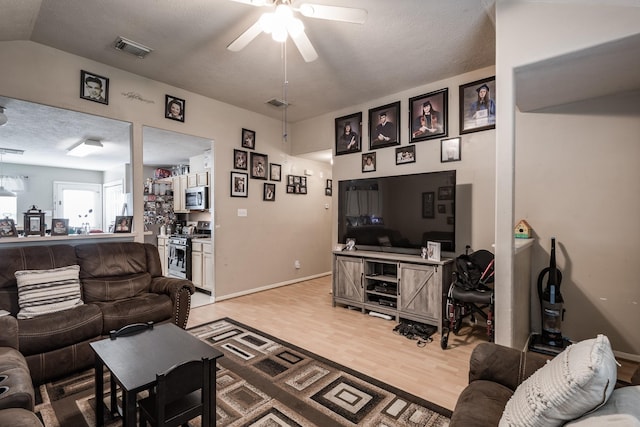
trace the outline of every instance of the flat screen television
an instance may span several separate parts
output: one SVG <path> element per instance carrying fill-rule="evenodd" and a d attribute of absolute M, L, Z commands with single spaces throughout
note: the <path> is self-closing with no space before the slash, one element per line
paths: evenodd
<path fill-rule="evenodd" d="M 456 219 L 455 212 L 456 170 L 403 175 L 339 181 L 338 188 L 338 235 L 339 243 L 346 243 L 347 239 L 355 239 L 355 245 L 358 250 L 367 250 L 413 254 L 418 254 L 427 241 L 440 242 L 442 252 L 455 252 L 455 241 Z"/>

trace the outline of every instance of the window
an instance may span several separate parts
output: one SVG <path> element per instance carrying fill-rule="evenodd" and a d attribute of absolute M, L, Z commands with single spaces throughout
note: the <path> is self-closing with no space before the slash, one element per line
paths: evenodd
<path fill-rule="evenodd" d="M 54 195 L 55 195 L 53 216 L 56 218 L 65 218 L 69 219 L 69 227 L 84 227 L 88 222 L 90 229 L 102 229 L 102 184 L 76 183 L 54 181 Z"/>
<path fill-rule="evenodd" d="M 13 219 L 17 225 L 17 197 L 0 197 L 0 218 L 8 218 Z"/>
<path fill-rule="evenodd" d="M 127 215 L 125 195 L 123 192 L 123 185 L 122 180 L 119 180 L 103 184 L 104 200 L 104 214 L 106 231 L 112 232 L 112 226 L 114 225 L 116 216 Z"/>

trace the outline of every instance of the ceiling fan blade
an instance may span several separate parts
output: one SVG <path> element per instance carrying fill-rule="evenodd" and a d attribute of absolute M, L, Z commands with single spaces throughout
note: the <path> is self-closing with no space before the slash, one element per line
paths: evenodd
<path fill-rule="evenodd" d="M 300 52 L 305 62 L 311 62 L 317 59 L 318 55 L 311 43 L 305 32 L 302 31 L 295 35 L 290 32 L 289 33 L 294 43 Z"/>
<path fill-rule="evenodd" d="M 227 49 L 231 51 L 237 52 L 241 50 L 245 47 L 255 38 L 262 32 L 262 29 L 259 21 L 257 21 L 243 33 L 227 46 Z"/>
<path fill-rule="evenodd" d="M 250 5 L 260 7 L 258 6 L 263 6 L 267 4 L 267 1 L 265 0 L 230 0 L 236 2 Z"/>
<path fill-rule="evenodd" d="M 367 15 L 367 11 L 363 9 L 343 7 L 304 3 L 297 9 L 303 16 L 313 18 L 362 24 L 366 21 Z"/>

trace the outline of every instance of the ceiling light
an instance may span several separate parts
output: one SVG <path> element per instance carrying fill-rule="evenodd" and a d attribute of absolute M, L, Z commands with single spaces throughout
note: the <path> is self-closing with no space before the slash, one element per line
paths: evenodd
<path fill-rule="evenodd" d="M 114 48 L 121 51 L 129 53 L 136 56 L 141 59 L 146 57 L 153 49 L 123 37 L 119 36 L 114 43 Z"/>
<path fill-rule="evenodd" d="M 8 121 L 8 119 L 6 115 L 4 113 L 5 110 L 4 107 L 0 106 L 0 126 L 4 126 Z"/>
<path fill-rule="evenodd" d="M 294 18 L 292 9 L 287 4 L 278 4 L 274 13 L 264 13 L 259 20 L 259 25 L 263 32 L 272 35 L 273 40 L 281 43 L 286 41 L 289 34 L 294 38 L 298 37 L 304 30 L 304 25 L 299 19 Z"/>
<path fill-rule="evenodd" d="M 68 149 L 67 155 L 78 157 L 84 157 L 95 153 L 100 151 L 103 147 L 103 145 L 100 141 L 92 139 L 86 139 L 86 140 Z"/>

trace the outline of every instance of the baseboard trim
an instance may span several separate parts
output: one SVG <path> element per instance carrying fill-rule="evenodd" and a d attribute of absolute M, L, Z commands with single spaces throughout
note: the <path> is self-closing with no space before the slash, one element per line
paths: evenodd
<path fill-rule="evenodd" d="M 254 288 L 249 290 L 227 295 L 223 296 L 216 296 L 213 301 L 214 303 L 234 298 L 243 296 L 276 288 L 293 284 L 326 276 L 333 273 L 330 271 L 308 276 L 294 279 L 282 282 L 272 284 L 268 285 L 258 288 Z"/>
<path fill-rule="evenodd" d="M 634 354 L 617 351 L 614 350 L 613 352 L 616 357 L 622 359 L 635 362 L 640 362 L 640 355 L 638 354 Z"/>

